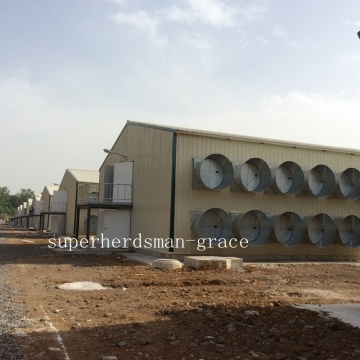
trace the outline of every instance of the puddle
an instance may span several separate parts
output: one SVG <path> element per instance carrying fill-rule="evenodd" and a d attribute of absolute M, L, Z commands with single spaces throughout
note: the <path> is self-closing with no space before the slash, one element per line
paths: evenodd
<path fill-rule="evenodd" d="M 325 312 L 331 317 L 336 318 L 344 322 L 360 328 L 360 304 L 331 304 L 327 305 L 323 304 L 313 305 L 303 304 L 305 305 L 296 305 L 296 307 L 310 310 L 320 312 L 320 313 Z"/>

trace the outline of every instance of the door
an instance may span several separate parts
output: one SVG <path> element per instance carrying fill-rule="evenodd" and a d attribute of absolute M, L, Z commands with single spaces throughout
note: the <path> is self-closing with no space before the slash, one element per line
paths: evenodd
<path fill-rule="evenodd" d="M 98 238 L 100 242 L 100 246 L 103 248 L 126 248 L 130 246 L 130 242 L 125 240 L 130 237 L 130 217 L 131 211 L 127 209 L 113 210 L 109 210 L 107 209 L 103 211 L 103 219 L 100 220 L 98 224 L 103 223 L 103 228 L 98 227 Z"/>

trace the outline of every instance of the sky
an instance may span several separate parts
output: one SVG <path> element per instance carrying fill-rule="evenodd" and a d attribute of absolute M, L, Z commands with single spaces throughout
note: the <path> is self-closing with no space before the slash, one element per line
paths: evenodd
<path fill-rule="evenodd" d="M 0 0 L 0 186 L 7 186 L 14 194 L 21 188 L 30 188 L 40 193 L 47 184 L 60 183 L 67 168 L 98 170 L 106 156 L 103 150 L 112 146 L 128 120 L 321 145 L 360 149 L 360 40 L 356 34 L 360 29 L 360 2 L 356 0 L 304 0 L 300 1 L 270 0 L 53 0 Z"/>

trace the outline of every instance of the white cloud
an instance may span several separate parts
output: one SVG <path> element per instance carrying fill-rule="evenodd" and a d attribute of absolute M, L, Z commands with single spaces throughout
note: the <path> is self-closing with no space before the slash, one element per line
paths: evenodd
<path fill-rule="evenodd" d="M 188 0 L 188 4 L 196 19 L 202 22 L 207 23 L 213 26 L 218 27 L 232 27 L 236 24 L 235 17 L 238 12 L 237 7 L 227 5 L 223 2 L 218 1 L 214 0 Z"/>
<path fill-rule="evenodd" d="M 203 50 L 207 50 L 211 49 L 215 46 L 215 42 L 212 39 L 203 37 L 195 36 L 189 37 L 191 36 L 187 36 L 183 39 L 188 43 L 192 44 L 197 48 Z"/>
<path fill-rule="evenodd" d="M 122 12 L 115 13 L 117 14 L 109 16 L 120 24 L 132 26 L 145 33 L 148 37 L 150 41 L 157 45 L 161 47 L 167 44 L 167 38 L 160 33 L 158 27 L 159 29 L 159 20 L 155 17 L 150 16 L 146 11 L 139 11 L 136 13 L 130 14 L 126 14 Z"/>
<path fill-rule="evenodd" d="M 196 113 L 189 113 L 177 118 L 172 116 L 172 122 L 167 124 L 174 126 L 180 124 L 184 127 L 194 128 L 224 133 L 246 135 L 261 138 L 277 139 L 292 142 L 307 143 L 335 147 L 354 149 L 360 149 L 358 137 L 360 130 L 360 101 L 345 101 L 331 98 L 327 98 L 320 94 L 308 94 L 300 92 L 292 92 L 283 96 L 275 95 L 269 96 L 258 103 L 250 110 L 231 101 L 226 103 L 226 99 L 218 99 L 212 102 L 208 98 L 208 108 Z M 224 102 L 222 107 L 216 106 L 216 104 Z M 152 120 L 159 123 L 159 117 Z"/>
<path fill-rule="evenodd" d="M 115 122 L 109 121 L 110 116 L 104 110 L 100 112 L 95 110 L 94 107 L 71 109 L 63 107 L 61 101 L 57 103 L 49 101 L 49 89 L 40 85 L 35 85 L 25 79 L 14 77 L 6 77 L 0 73 L 0 101 L 2 130 L 0 134 L 0 148 L 4 154 L 11 151 L 11 156 L 4 156 L 2 166 L 8 170 L 2 173 L 2 182 L 14 191 L 22 188 L 31 188 L 38 192 L 48 183 L 60 182 L 66 168 L 82 168 L 97 169 L 104 157 L 101 149 L 114 141 L 112 133 L 107 130 L 114 127 Z M 95 124 L 106 123 L 103 128 Z"/>
<path fill-rule="evenodd" d="M 353 65 L 357 67 L 359 66 L 360 62 L 360 52 L 357 52 L 355 53 L 343 55 L 338 58 L 338 61 L 340 64 Z"/>
<path fill-rule="evenodd" d="M 117 5 L 124 5 L 126 1 L 127 0 L 104 0 L 104 1 L 109 3 L 113 3 Z"/>
<path fill-rule="evenodd" d="M 261 45 L 267 45 L 269 44 L 269 40 L 263 37 L 258 37 L 257 40 Z"/>
<path fill-rule="evenodd" d="M 177 22 L 181 23 L 184 22 L 193 23 L 198 22 L 207 24 L 219 28 L 229 28 L 236 27 L 246 21 L 256 21 L 260 19 L 266 11 L 266 9 L 261 7 L 251 5 L 243 6 L 235 6 L 227 5 L 224 1 L 212 0 L 187 0 L 187 5 L 183 9 L 173 5 L 171 7 L 161 10 L 166 20 L 172 22 Z"/>
<path fill-rule="evenodd" d="M 285 32 L 280 24 L 275 24 L 272 29 L 271 32 L 272 36 L 281 40 L 287 40 L 288 38 L 288 34 Z"/>
<path fill-rule="evenodd" d="M 253 111 L 236 110 L 231 113 L 228 118 L 233 122 L 237 121 L 241 126 L 240 132 L 254 136 L 288 140 L 296 142 L 300 142 L 359 149 L 358 133 L 360 132 L 360 124 L 358 120 L 360 117 L 360 101 L 353 102 L 327 98 L 319 94 L 309 94 L 298 92 L 292 92 L 284 96 L 270 96 L 257 105 L 257 109 Z"/>
<path fill-rule="evenodd" d="M 234 28 L 239 29 L 247 22 L 258 21 L 266 11 L 266 9 L 258 6 L 248 5 L 229 5 L 226 1 L 214 0 L 186 0 L 182 7 L 175 5 L 167 6 L 151 12 L 147 12 L 142 10 L 134 13 L 119 12 L 110 16 L 110 18 L 123 25 L 133 26 L 147 35 L 150 40 L 157 45 L 162 46 L 167 45 L 167 37 L 162 34 L 161 27 L 165 26 L 172 23 L 183 24 L 204 24 L 218 29 L 225 28 Z"/>
<path fill-rule="evenodd" d="M 195 14 L 188 9 L 183 9 L 178 7 L 174 5 L 170 7 L 166 8 L 159 11 L 159 13 L 164 20 L 170 22 L 181 23 L 186 22 L 190 23 L 196 21 L 196 17 Z"/>
<path fill-rule="evenodd" d="M 355 27 L 355 26 L 360 28 L 360 21 L 345 21 L 344 24 L 350 26 Z"/>

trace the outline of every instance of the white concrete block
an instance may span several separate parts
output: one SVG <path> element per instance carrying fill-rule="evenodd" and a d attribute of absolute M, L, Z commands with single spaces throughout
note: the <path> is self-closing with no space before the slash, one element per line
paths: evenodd
<path fill-rule="evenodd" d="M 228 270 L 243 271 L 243 258 L 230 257 L 208 256 L 184 256 L 184 265 L 193 268 L 201 270 Z"/>
<path fill-rule="evenodd" d="M 182 268 L 182 264 L 180 261 L 173 259 L 157 259 L 152 263 L 152 267 L 157 268 L 159 268 L 165 270 L 172 270 Z"/>

